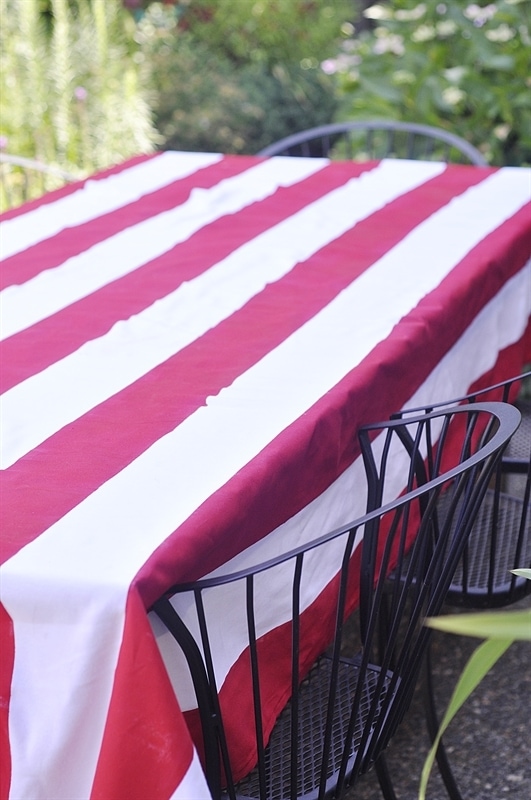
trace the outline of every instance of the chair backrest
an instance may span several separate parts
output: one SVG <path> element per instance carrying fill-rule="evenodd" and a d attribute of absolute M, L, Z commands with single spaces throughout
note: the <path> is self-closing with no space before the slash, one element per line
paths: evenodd
<path fill-rule="evenodd" d="M 272 156 L 278 155 L 314 157 L 334 157 L 346 159 L 377 159 L 387 157 L 466 163 L 482 166 L 487 165 L 487 161 L 475 147 L 462 138 L 445 130 L 422 124 L 387 120 L 358 120 L 346 122 L 332 123 L 303 131 L 284 138 L 262 149 L 257 155 Z"/>
<path fill-rule="evenodd" d="M 518 425 L 520 415 L 515 408 L 502 404 L 479 404 L 364 427 L 359 434 L 365 468 L 370 476 L 395 473 L 395 498 L 353 522 L 265 561 L 234 571 L 234 561 L 211 576 L 192 583 L 175 585 L 152 608 L 174 647 L 172 658 L 186 657 L 172 672 L 175 681 L 188 666 L 196 700 L 185 699 L 189 727 L 194 733 L 213 798 L 320 798 L 337 786 L 337 795 L 377 760 L 407 708 L 430 632 L 422 623 L 424 616 L 438 613 L 476 511 L 503 448 Z M 426 481 L 422 466 L 427 451 L 439 440 L 437 463 L 442 464 L 447 431 L 456 415 L 464 421 L 461 447 L 451 453 L 450 467 Z M 437 514 L 437 500 L 450 480 L 456 488 L 457 501 L 442 521 Z M 386 574 L 392 569 L 405 571 L 391 597 L 384 587 Z M 344 623 L 347 617 L 360 620 L 358 644 L 353 644 Z M 412 539 L 412 557 L 406 562 L 401 555 Z M 385 618 L 386 640 L 381 642 L 382 614 Z M 388 492 L 393 479 L 379 483 Z M 359 617 L 350 613 L 359 605 Z"/>
<path fill-rule="evenodd" d="M 432 404 L 423 408 L 407 409 L 392 416 L 398 418 L 424 411 L 428 413 L 438 408 L 459 403 L 475 403 L 479 401 L 499 401 L 514 404 L 522 414 L 521 424 L 512 437 L 498 465 L 453 579 L 447 597 L 447 603 L 476 608 L 494 608 L 511 604 L 531 592 L 531 582 L 513 574 L 512 570 L 531 566 L 531 370 L 467 395 Z"/>
<path fill-rule="evenodd" d="M 34 160 L 19 156 L 0 152 L 0 211 L 19 205 L 27 200 L 35 198 L 53 189 L 59 188 L 66 183 L 76 180 L 74 175 L 57 167 Z"/>

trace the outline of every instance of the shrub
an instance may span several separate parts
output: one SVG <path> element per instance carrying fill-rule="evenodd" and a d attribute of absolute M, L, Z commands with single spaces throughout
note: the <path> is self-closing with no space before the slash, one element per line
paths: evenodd
<path fill-rule="evenodd" d="M 482 151 L 491 163 L 518 165 L 531 162 L 531 80 L 529 76 L 529 48 L 531 41 L 529 26 L 530 0 L 500 0 L 486 4 L 447 2 L 440 0 L 426 0 L 420 3 L 408 0 L 372 5 L 363 13 L 373 24 L 372 30 L 355 32 L 345 40 L 339 54 L 321 65 L 326 72 L 335 75 L 342 98 L 341 118 L 381 117 L 422 122 L 451 130 L 469 140 Z"/>
<path fill-rule="evenodd" d="M 0 0 L 0 133 L 4 147 L 11 153 L 32 158 L 77 174 L 85 174 L 119 161 L 130 155 L 151 150 L 156 139 L 148 107 L 140 88 L 140 68 L 134 57 L 133 20 L 118 0 Z"/>
<path fill-rule="evenodd" d="M 229 0 L 213 3 L 199 0 L 189 5 L 181 2 L 174 7 L 157 3 L 148 4 L 138 24 L 137 37 L 144 61 L 150 68 L 155 122 L 166 148 L 219 151 L 230 153 L 252 153 L 273 141 L 295 131 L 331 120 L 337 107 L 334 81 L 320 71 L 318 59 L 336 46 L 342 4 L 296 2 L 283 0 L 273 3 L 251 3 Z M 328 23 L 315 30 L 314 23 L 322 17 Z M 306 16 L 296 16 L 300 6 L 308 7 Z M 331 21 L 324 13 L 327 9 L 333 12 Z"/>

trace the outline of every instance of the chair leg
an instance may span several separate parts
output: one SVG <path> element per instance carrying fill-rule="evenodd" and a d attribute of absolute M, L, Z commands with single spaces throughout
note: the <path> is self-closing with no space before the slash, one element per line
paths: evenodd
<path fill-rule="evenodd" d="M 375 762 L 375 769 L 383 796 L 385 800 L 397 800 L 397 799 L 391 779 L 386 759 L 384 754 L 381 754 Z"/>
<path fill-rule="evenodd" d="M 431 644 L 429 644 L 425 656 L 425 705 L 427 726 L 429 735 L 433 744 L 439 729 L 439 723 L 436 706 L 433 682 L 433 677 L 431 657 Z M 462 796 L 456 782 L 451 769 L 450 764 L 442 739 L 441 739 L 436 754 L 439 771 L 450 800 L 462 800 Z"/>

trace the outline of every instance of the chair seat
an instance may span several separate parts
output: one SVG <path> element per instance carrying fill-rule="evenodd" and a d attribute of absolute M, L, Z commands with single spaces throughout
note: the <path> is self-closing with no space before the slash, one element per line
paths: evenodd
<path fill-rule="evenodd" d="M 447 602 L 451 605 L 463 605 L 475 608 L 501 606 L 505 604 L 508 594 L 517 595 L 515 599 L 525 595 L 529 588 L 526 580 L 512 575 L 511 571 L 516 565 L 528 568 L 531 564 L 531 507 L 527 513 L 520 557 L 517 560 L 515 550 L 517 538 L 515 534 L 521 524 L 523 507 L 523 499 L 500 491 L 498 497 L 498 521 L 493 553 L 492 551 L 491 530 L 495 499 L 495 490 L 488 489 L 473 525 L 468 539 L 466 551 L 466 586 L 464 586 L 464 561 L 460 561 L 452 579 L 447 595 Z M 452 490 L 442 494 L 438 504 L 438 510 L 443 520 L 452 498 Z M 396 576 L 393 571 L 389 576 L 390 581 L 396 580 Z M 409 563 L 410 553 L 404 559 L 405 566 Z"/>
<path fill-rule="evenodd" d="M 317 796 L 320 777 L 319 770 L 325 733 L 330 687 L 332 658 L 324 654 L 314 665 L 302 684 L 298 695 L 300 722 L 298 749 L 298 776 L 305 784 L 299 786 L 299 796 L 307 800 Z M 265 751 L 265 769 L 268 781 L 267 800 L 290 800 L 291 704 L 288 704 L 278 718 Z M 332 748 L 327 779 L 339 770 L 359 675 L 359 660 L 341 658 L 335 703 Z M 360 711 L 358 716 L 347 774 L 352 769 L 380 675 L 380 668 L 372 665 L 367 672 Z M 242 799 L 260 799 L 258 768 L 237 784 L 237 796 Z M 392 677 L 391 673 L 387 673 L 380 695 L 382 700 Z"/>
<path fill-rule="evenodd" d="M 506 456 L 510 458 L 519 459 L 526 462 L 529 462 L 529 451 L 531 439 L 531 401 L 518 400 L 515 404 L 521 413 L 522 417 L 521 424 L 511 439 L 506 450 Z"/>
<path fill-rule="evenodd" d="M 523 499 L 503 493 L 499 493 L 499 500 L 497 534 L 494 545 L 494 558 L 492 558 L 490 533 L 494 506 L 495 494 L 494 490 L 488 490 L 468 540 L 467 580 L 466 589 L 470 602 L 474 596 L 486 596 L 490 593 L 491 605 L 498 597 L 500 605 L 511 589 L 512 575 L 510 571 L 515 567 L 515 532 L 521 523 L 523 504 Z M 531 564 L 531 508 L 526 520 L 522 552 L 518 563 L 522 568 Z M 448 601 L 458 600 L 463 590 L 463 562 L 459 563 L 450 587 Z M 527 587 L 524 578 L 516 578 L 514 590 L 518 591 L 519 586 L 524 594 Z"/>

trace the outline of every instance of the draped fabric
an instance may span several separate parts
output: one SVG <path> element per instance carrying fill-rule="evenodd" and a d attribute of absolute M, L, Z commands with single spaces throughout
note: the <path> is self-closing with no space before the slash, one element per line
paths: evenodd
<path fill-rule="evenodd" d="M 530 354 L 531 266 L 531 169 L 495 169 L 395 160 L 362 163 L 169 152 L 137 159 L 5 214 L 1 222 L 1 292 L 2 498 L 1 508 L 2 750 L 0 800 L 104 800 L 209 797 L 186 723 L 195 701 L 171 643 L 145 613 L 150 604 L 173 583 L 259 560 L 346 522 L 365 510 L 356 432 L 360 424 L 381 419 L 400 408 L 463 394 L 473 385 L 516 374 Z M 221 637 L 216 667 L 228 698 L 236 689 L 242 655 L 237 620 L 231 618 L 230 635 Z M 305 605 L 310 610 L 335 575 L 332 554 L 307 585 Z M 265 641 L 286 622 L 285 609 L 267 604 L 260 626 Z M 286 691 L 272 673 L 272 717 Z M 245 751 L 234 757 L 248 767 Z"/>

